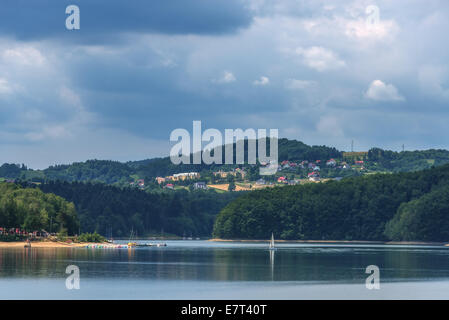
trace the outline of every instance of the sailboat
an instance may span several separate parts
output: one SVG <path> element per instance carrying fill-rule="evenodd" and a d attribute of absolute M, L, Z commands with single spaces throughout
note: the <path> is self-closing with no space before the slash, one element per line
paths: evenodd
<path fill-rule="evenodd" d="M 130 238 L 128 242 L 128 247 L 133 247 L 137 246 L 137 243 L 135 241 L 131 241 L 133 240 L 133 235 L 134 233 L 132 228 Z"/>
<path fill-rule="evenodd" d="M 276 250 L 275 245 L 274 238 L 274 234 L 272 233 L 271 241 L 270 242 L 269 246 L 269 250 Z"/>

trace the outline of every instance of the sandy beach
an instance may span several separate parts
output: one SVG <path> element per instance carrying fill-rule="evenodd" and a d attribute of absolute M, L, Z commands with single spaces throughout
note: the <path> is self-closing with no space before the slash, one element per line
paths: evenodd
<path fill-rule="evenodd" d="M 31 242 L 31 247 L 34 248 L 70 248 L 85 247 L 88 243 L 71 243 L 62 242 L 44 241 L 38 241 L 34 242 Z M 0 248 L 24 248 L 26 242 L 0 242 Z M 94 243 L 89 243 L 90 244 L 92 245 Z"/>

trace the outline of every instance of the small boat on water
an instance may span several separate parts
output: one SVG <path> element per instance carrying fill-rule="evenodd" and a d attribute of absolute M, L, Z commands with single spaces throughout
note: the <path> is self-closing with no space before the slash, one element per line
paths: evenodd
<path fill-rule="evenodd" d="M 273 232 L 272 235 L 269 246 L 269 250 L 276 250 L 275 245 L 274 236 Z"/>
<path fill-rule="evenodd" d="M 129 246 L 127 247 L 135 247 L 137 246 L 137 242 L 133 240 L 134 234 L 133 228 L 131 231 L 130 238 L 127 245 Z"/>

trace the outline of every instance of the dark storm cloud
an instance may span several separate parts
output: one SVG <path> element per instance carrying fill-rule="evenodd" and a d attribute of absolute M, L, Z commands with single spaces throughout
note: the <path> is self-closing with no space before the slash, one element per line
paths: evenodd
<path fill-rule="evenodd" d="M 138 32 L 143 33 L 180 34 L 209 34 L 213 35 L 231 33 L 250 25 L 252 18 L 248 10 L 240 0 L 217 0 L 213 1 L 203 0 L 180 0 L 158 1 L 137 0 L 129 1 L 105 0 L 5 0 L 1 2 L 0 19 L 0 33 L 9 36 L 13 36 L 23 40 L 37 40 L 47 38 L 60 38 L 91 42 L 111 41 L 120 33 Z M 65 21 L 68 16 L 65 12 L 67 5 L 76 5 L 80 8 L 81 28 L 75 32 L 68 32 L 65 27 Z"/>
<path fill-rule="evenodd" d="M 30 158 L 27 164 L 39 166 L 97 158 L 130 160 L 166 155 L 170 132 L 177 127 L 192 131 L 192 120 L 201 120 L 204 128 L 278 128 L 281 136 L 301 140 L 309 144 L 324 144 L 347 150 L 354 139 L 357 150 L 365 150 L 373 146 L 399 150 L 404 143 L 407 149 L 448 147 L 447 129 L 449 94 L 449 46 L 442 40 L 449 27 L 447 0 L 430 0 L 424 4 L 421 0 L 377 0 L 381 18 L 375 29 L 365 24 L 367 1 L 334 0 L 331 4 L 323 0 L 244 1 L 234 0 L 153 1 L 37 0 L 3 0 L 0 5 L 0 151 L 4 162 L 21 162 Z M 81 12 L 81 31 L 65 30 L 65 7 L 70 4 L 79 5 Z"/>

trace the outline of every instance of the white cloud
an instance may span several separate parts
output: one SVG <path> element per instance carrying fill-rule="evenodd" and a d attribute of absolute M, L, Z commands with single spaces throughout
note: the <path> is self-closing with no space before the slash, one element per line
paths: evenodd
<path fill-rule="evenodd" d="M 306 48 L 298 47 L 295 51 L 298 55 L 302 57 L 303 61 L 307 66 L 320 72 L 328 70 L 332 70 L 340 68 L 345 66 L 345 61 L 341 60 L 330 50 L 322 47 L 312 46 L 313 47 Z"/>
<path fill-rule="evenodd" d="M 399 94 L 397 89 L 391 84 L 386 84 L 380 80 L 374 80 L 370 85 L 366 93 L 366 97 L 373 100 L 382 101 L 403 101 L 406 99 Z"/>
<path fill-rule="evenodd" d="M 8 94 L 12 92 L 12 89 L 9 83 L 6 79 L 2 78 L 0 78 L 0 94 Z"/>
<path fill-rule="evenodd" d="M 16 46 L 18 47 L 10 48 L 4 50 L 2 55 L 3 59 L 9 63 L 14 64 L 30 66 L 40 66 L 44 64 L 46 60 L 39 50 L 31 46 Z"/>
<path fill-rule="evenodd" d="M 292 79 L 288 79 L 287 81 L 286 79 L 286 88 L 292 90 L 301 90 L 317 85 L 317 83 L 316 81 L 306 80 Z"/>
<path fill-rule="evenodd" d="M 359 19 L 355 20 L 346 20 L 341 22 L 344 26 L 344 31 L 345 35 L 351 38 L 364 39 L 383 39 L 392 38 L 398 31 L 398 27 L 396 23 L 392 20 L 384 21 L 380 21 L 372 24 L 368 24 L 365 19 Z"/>
<path fill-rule="evenodd" d="M 253 83 L 254 85 L 259 86 L 263 86 L 268 85 L 270 81 L 268 77 L 262 76 L 261 77 L 259 80 L 255 80 Z"/>
<path fill-rule="evenodd" d="M 212 80 L 212 82 L 225 84 L 227 83 L 231 83 L 236 81 L 236 78 L 232 72 L 228 71 L 224 71 L 222 76 L 221 78 Z"/>
<path fill-rule="evenodd" d="M 315 37 L 325 37 L 328 39 L 334 39 L 339 38 L 341 41 L 345 37 L 370 46 L 374 45 L 380 41 L 390 41 L 395 39 L 400 30 L 398 23 L 393 19 L 386 19 L 383 14 L 385 6 L 378 7 L 373 5 L 368 5 L 368 2 L 358 1 L 352 2 L 347 1 L 338 6 L 326 6 L 323 8 L 326 12 L 322 15 L 318 15 L 311 18 L 307 18 L 302 21 L 304 29 Z"/>

